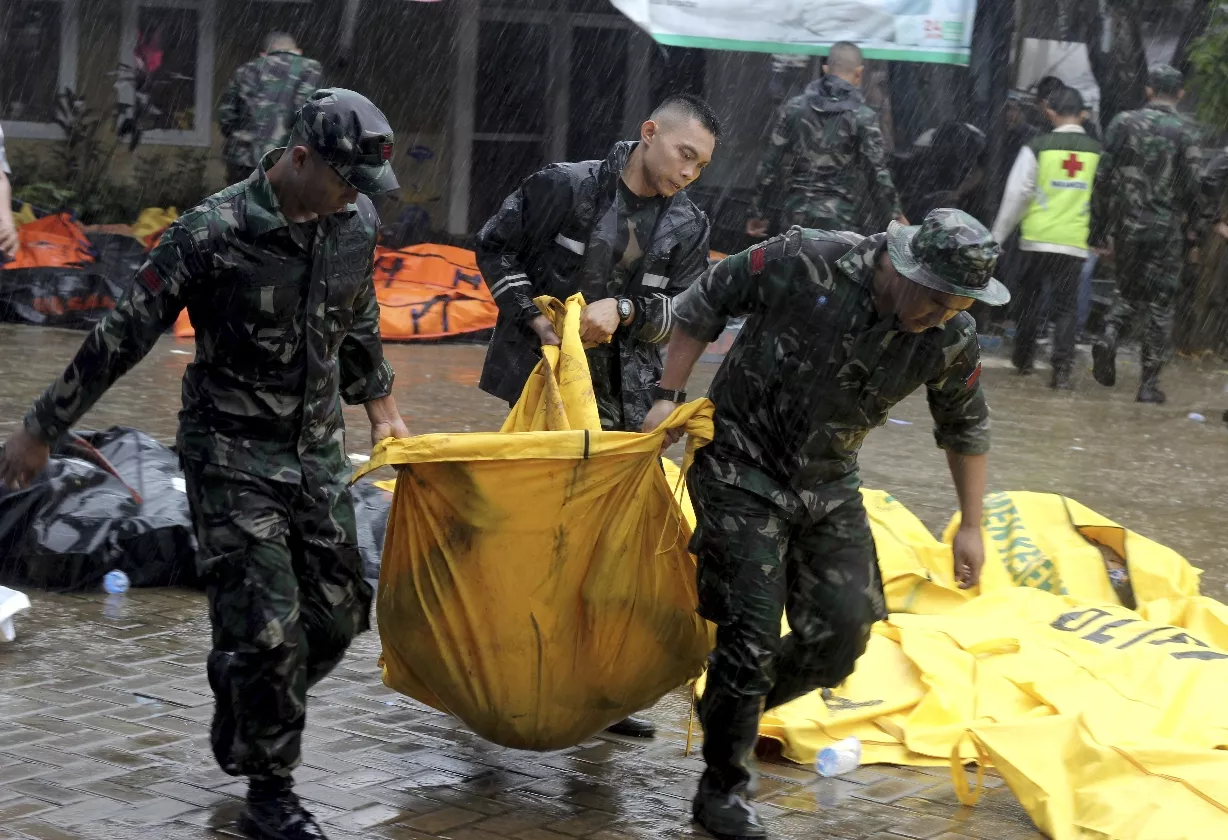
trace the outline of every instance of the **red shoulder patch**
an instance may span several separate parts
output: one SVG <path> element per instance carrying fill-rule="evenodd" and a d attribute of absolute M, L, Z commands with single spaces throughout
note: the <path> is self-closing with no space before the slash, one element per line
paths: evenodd
<path fill-rule="evenodd" d="M 766 249 L 766 245 L 759 245 L 752 249 L 749 257 L 750 267 L 751 274 L 757 274 L 762 272 L 765 266 Z"/>
<path fill-rule="evenodd" d="M 150 264 L 140 271 L 137 277 L 138 281 L 152 294 L 156 295 L 161 292 L 165 284 L 157 270 Z"/>
<path fill-rule="evenodd" d="M 979 380 L 981 374 L 982 368 L 981 364 L 978 363 L 975 369 L 967 378 L 964 385 L 968 388 L 972 388 Z"/>

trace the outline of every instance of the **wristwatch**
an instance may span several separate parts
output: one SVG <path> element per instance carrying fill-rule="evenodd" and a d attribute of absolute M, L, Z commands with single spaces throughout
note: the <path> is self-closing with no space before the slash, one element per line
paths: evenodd
<path fill-rule="evenodd" d="M 687 395 L 685 390 L 673 390 L 665 389 L 659 386 L 654 386 L 652 393 L 652 397 L 654 401 L 666 400 L 676 403 L 686 403 Z"/>
<path fill-rule="evenodd" d="M 625 325 L 631 320 L 633 313 L 633 306 L 632 302 L 629 298 L 619 297 L 617 300 L 617 309 L 620 321 L 620 325 Z"/>

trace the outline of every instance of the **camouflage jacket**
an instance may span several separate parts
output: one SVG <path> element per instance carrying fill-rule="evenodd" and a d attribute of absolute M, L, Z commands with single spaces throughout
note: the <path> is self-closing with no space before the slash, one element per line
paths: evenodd
<path fill-rule="evenodd" d="M 1169 105 L 1154 103 L 1144 108 L 1118 114 L 1107 129 L 1102 156 L 1097 169 L 1090 205 L 1090 246 L 1104 246 L 1110 237 L 1123 242 L 1155 242 L 1181 236 L 1183 226 L 1193 222 L 1199 190 L 1200 155 L 1199 142 L 1195 129 Z"/>
<path fill-rule="evenodd" d="M 618 225 L 616 194 L 619 179 L 635 143 L 618 143 L 606 160 L 551 165 L 529 177 L 477 234 L 477 263 L 500 311 L 479 384 L 485 392 L 514 403 L 540 357 L 540 340 L 528 325 L 540 313 L 532 300 L 540 294 L 563 299 L 580 291 L 588 302 L 609 298 Z M 659 215 L 651 240 L 643 244 L 644 258 L 622 295 L 632 299 L 635 309 L 634 321 L 614 333 L 611 350 L 603 347 L 589 354 L 603 427 L 638 430 L 652 403 L 651 392 L 662 372 L 661 345 L 668 341 L 672 325 L 670 301 L 708 268 L 709 228 L 707 217 L 681 192 L 669 199 Z M 622 374 L 620 382 L 610 382 L 608 353 L 617 353 Z"/>
<path fill-rule="evenodd" d="M 54 442 L 84 415 L 113 382 L 145 356 L 186 306 L 196 332 L 196 355 L 184 373 L 178 442 L 181 458 L 214 463 L 278 481 L 332 483 L 349 473 L 339 395 L 353 405 L 390 394 L 394 374 L 383 357 L 379 331 L 379 308 L 371 280 L 378 218 L 366 196 L 345 211 L 318 220 L 312 242 L 299 245 L 263 170 L 275 160 L 274 152 L 248 180 L 228 187 L 188 211 L 166 230 L 115 309 L 96 325 L 60 378 L 38 399 L 25 419 L 26 429 L 45 442 Z"/>
<path fill-rule="evenodd" d="M 292 52 L 278 51 L 256 58 L 242 65 L 235 73 L 218 106 L 218 119 L 221 132 L 226 137 L 223 152 L 226 162 L 233 167 L 253 169 L 270 150 L 286 146 L 293 115 L 322 84 L 322 67 L 319 62 Z"/>
<path fill-rule="evenodd" d="M 939 327 L 917 334 L 897 330 L 896 318 L 879 315 L 871 294 L 875 260 L 885 244 L 885 233 L 863 239 L 855 234 L 795 229 L 725 260 L 675 300 L 675 325 L 697 339 L 714 340 L 731 317 L 748 316 L 708 392 L 716 406 L 714 443 L 701 450 L 695 466 L 714 478 L 762 495 L 790 513 L 804 509 L 817 516 L 856 493 L 859 486 L 857 455 L 867 431 L 885 423 L 890 409 L 921 386 L 926 386 L 938 446 L 962 454 L 984 454 L 989 448 L 989 415 L 980 380 L 979 346 L 973 319 L 965 312 Z"/>
<path fill-rule="evenodd" d="M 879 214 L 893 219 L 901 214 L 900 203 L 887 161 L 887 156 L 877 114 L 866 104 L 859 90 L 839 77 L 828 75 L 810 84 L 803 94 L 788 101 L 778 113 L 766 152 L 757 172 L 757 189 L 747 213 L 750 218 L 768 219 L 768 203 L 778 191 L 784 193 L 784 226 L 795 216 L 830 219 L 845 229 L 856 229 L 858 212 L 869 186 Z"/>

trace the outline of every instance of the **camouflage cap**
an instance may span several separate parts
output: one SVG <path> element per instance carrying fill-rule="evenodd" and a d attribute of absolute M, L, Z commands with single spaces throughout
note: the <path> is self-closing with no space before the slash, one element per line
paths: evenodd
<path fill-rule="evenodd" d="M 928 213 L 921 225 L 907 226 L 892 221 L 888 230 L 888 254 L 893 265 L 901 275 L 923 286 L 948 294 L 972 298 L 994 306 L 1009 302 L 1010 294 L 1006 287 L 992 276 L 1000 253 L 1000 247 L 986 228 L 969 214 L 956 209 L 940 208 Z"/>
<path fill-rule="evenodd" d="M 1157 63 L 1149 67 L 1147 86 L 1151 88 L 1155 93 L 1162 95 L 1174 95 L 1180 92 L 1184 87 L 1184 76 L 1179 70 L 1167 64 Z"/>
<path fill-rule="evenodd" d="M 390 164 L 394 141 L 393 132 L 384 114 L 367 98 L 353 91 L 340 88 L 325 88 L 316 91 L 296 114 L 292 135 L 301 138 L 323 158 L 340 177 L 362 194 L 378 194 L 397 189 L 399 184 Z"/>

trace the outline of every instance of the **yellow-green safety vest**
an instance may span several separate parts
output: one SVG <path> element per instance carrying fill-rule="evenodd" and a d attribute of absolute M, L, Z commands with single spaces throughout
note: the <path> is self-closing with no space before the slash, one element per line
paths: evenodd
<path fill-rule="evenodd" d="M 1029 144 L 1037 159 L 1036 192 L 1021 225 L 1020 238 L 1025 241 L 1067 246 L 1086 249 L 1088 245 L 1090 200 L 1096 170 L 1101 154 L 1101 143 L 1086 134 L 1074 132 L 1052 132 L 1034 139 Z"/>

